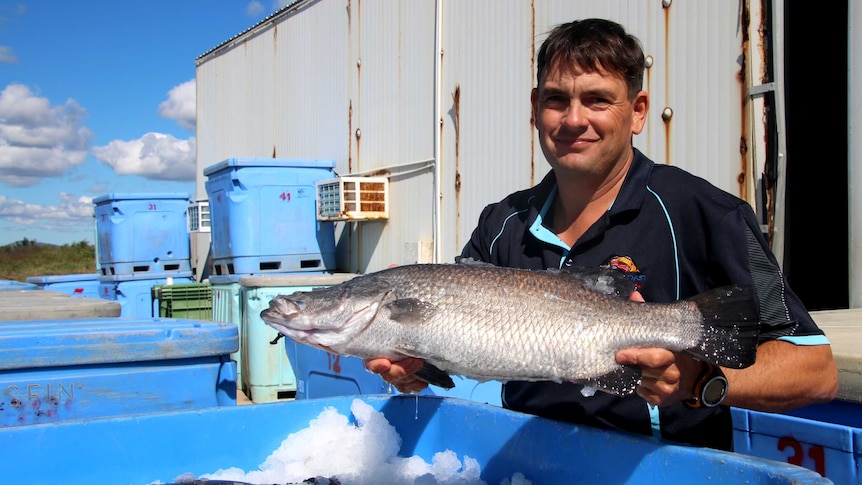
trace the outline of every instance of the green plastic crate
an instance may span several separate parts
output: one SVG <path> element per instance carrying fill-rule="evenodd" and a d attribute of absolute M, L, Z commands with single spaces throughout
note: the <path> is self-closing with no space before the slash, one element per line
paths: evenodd
<path fill-rule="evenodd" d="M 180 318 L 212 321 L 212 286 L 208 283 L 187 283 L 185 284 L 161 285 L 153 286 L 153 299 L 158 301 L 159 316 L 167 318 Z"/>

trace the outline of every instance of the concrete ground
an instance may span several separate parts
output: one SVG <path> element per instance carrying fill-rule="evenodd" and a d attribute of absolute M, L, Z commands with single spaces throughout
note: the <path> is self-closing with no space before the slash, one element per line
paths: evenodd
<path fill-rule="evenodd" d="M 839 385 L 838 398 L 849 401 L 862 402 L 862 309 L 818 311 L 810 312 L 815 321 L 824 332 L 831 343 L 834 357 L 839 370 Z"/>

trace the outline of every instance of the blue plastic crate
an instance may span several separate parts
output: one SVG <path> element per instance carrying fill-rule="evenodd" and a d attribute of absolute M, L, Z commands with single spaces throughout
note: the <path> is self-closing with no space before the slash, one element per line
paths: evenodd
<path fill-rule="evenodd" d="M 179 284 L 194 283 L 193 278 L 183 277 L 179 278 L 136 279 L 121 281 L 110 281 L 100 280 L 99 293 L 102 299 L 119 302 L 121 306 L 121 312 L 120 316 L 134 318 L 159 317 L 158 301 L 154 301 L 152 297 L 152 287 L 158 285 L 165 285 L 170 283 Z"/>
<path fill-rule="evenodd" d="M 190 202 L 189 193 L 138 193 L 118 194 L 112 193 L 94 197 L 97 237 L 97 254 L 101 276 L 111 276 L 135 273 L 139 275 L 165 273 L 190 272 L 190 237 L 187 229 L 186 214 Z"/>
<path fill-rule="evenodd" d="M 81 297 L 100 298 L 99 289 L 98 273 L 92 273 L 90 274 L 80 274 L 58 275 L 36 276 L 27 277 L 25 281 L 36 285 L 39 289 L 56 291 L 66 293 L 74 297 Z"/>
<path fill-rule="evenodd" d="M 828 404 L 811 406 L 784 414 L 766 413 L 736 408 L 732 409 L 734 428 L 734 451 L 748 455 L 795 464 L 815 471 L 838 484 L 862 484 L 862 404 L 853 402 L 836 400 Z"/>
<path fill-rule="evenodd" d="M 0 390 L 0 428 L 56 422 L 67 420 L 193 409 L 236 404 L 235 364 L 228 356 L 239 345 L 236 327 L 226 324 L 176 319 L 131 319 L 113 318 L 0 322 Z"/>
<path fill-rule="evenodd" d="M 67 318 L 91 318 L 118 317 L 121 313 L 121 307 L 119 303 L 96 298 L 83 297 L 79 298 L 72 298 L 69 294 L 51 290 L 28 290 L 14 292 L 10 291 L 0 292 L 0 321 L 41 320 L 53 320 Z"/>
<path fill-rule="evenodd" d="M 299 272 L 316 272 L 335 269 L 334 223 L 316 221 L 316 181 L 333 177 L 335 162 L 331 160 L 295 159 L 230 158 L 204 169 L 211 216 L 212 254 L 214 272 L 218 275 Z"/>
<path fill-rule="evenodd" d="M 715 450 L 667 444 L 648 438 L 558 422 L 458 399 L 403 396 L 365 396 L 361 399 L 383 414 L 401 438 L 399 457 L 417 456 L 430 463 L 434 454 L 450 449 L 460 459 L 468 455 L 478 463 L 483 481 L 495 485 L 519 472 L 536 484 L 720 484 L 741 483 L 770 485 L 811 484 L 826 485 L 829 481 L 804 468 Z M 171 483 L 184 473 L 199 476 L 232 467 L 248 471 L 256 469 L 290 434 L 309 428 L 309 422 L 329 407 L 349 417 L 353 397 L 343 397 L 240 406 L 63 423 L 50 426 L 28 426 L 0 430 L 0 449 L 5 450 L 0 465 L 0 477 L 20 477 L 23 472 L 43 483 L 83 484 L 110 483 L 141 485 L 152 483 Z"/>

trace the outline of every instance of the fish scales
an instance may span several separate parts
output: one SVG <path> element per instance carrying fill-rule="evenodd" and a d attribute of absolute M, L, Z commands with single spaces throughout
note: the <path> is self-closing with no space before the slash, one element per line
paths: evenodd
<path fill-rule="evenodd" d="M 695 346 L 699 337 L 699 313 L 692 327 L 681 327 L 673 334 L 666 332 L 659 314 L 663 307 L 648 310 L 644 305 L 622 301 L 602 302 L 609 298 L 578 286 L 561 284 L 561 276 L 537 272 L 529 276 L 533 285 L 524 284 L 526 280 L 513 272 L 458 270 L 447 272 L 447 278 L 438 279 L 433 268 L 420 266 L 382 276 L 392 287 L 407 289 L 396 293 L 396 298 L 416 298 L 422 301 L 437 301 L 437 309 L 415 325 L 405 325 L 396 320 L 380 319 L 381 324 L 359 335 L 351 345 L 365 357 L 373 357 L 379 350 L 378 344 L 393 337 L 392 348 L 409 348 L 411 355 L 426 356 L 435 362 L 446 362 L 445 369 L 454 374 L 481 379 L 537 379 L 543 376 L 555 376 L 557 380 L 578 380 L 612 371 L 616 366 L 613 355 L 617 349 L 644 344 L 682 350 Z M 616 306 L 629 306 L 630 310 L 622 311 Z M 400 358 L 404 355 L 390 354 L 385 357 Z M 481 287 L 471 289 L 470 282 Z M 463 298 L 466 289 L 470 297 Z M 682 310 L 676 306 L 671 312 Z"/>
<path fill-rule="evenodd" d="M 581 382 L 615 394 L 630 393 L 639 381 L 639 370 L 617 364 L 613 358 L 618 350 L 633 347 L 658 347 L 689 352 L 723 366 L 744 367 L 754 362 L 757 320 L 750 292 L 738 286 L 714 291 L 700 299 L 718 319 L 718 331 L 706 321 L 697 299 L 666 304 L 632 302 L 627 299 L 631 284 L 617 269 L 586 277 L 576 271 L 539 271 L 497 267 L 478 263 L 424 264 L 402 266 L 360 276 L 339 285 L 275 297 L 261 319 L 295 341 L 335 353 L 363 358 L 384 357 L 396 360 L 409 356 L 420 357 L 436 372 L 481 380 L 540 380 Z M 616 290 L 619 296 L 602 293 L 595 288 L 602 285 Z M 451 388 L 451 379 L 447 382 L 431 382 Z"/>

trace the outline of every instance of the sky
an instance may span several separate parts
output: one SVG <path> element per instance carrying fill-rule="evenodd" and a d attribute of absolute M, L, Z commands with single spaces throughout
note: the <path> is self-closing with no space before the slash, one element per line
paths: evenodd
<path fill-rule="evenodd" d="M 92 198 L 105 194 L 172 193 L 195 194 L 195 61 L 199 56 L 245 30 L 292 1 L 288 0 L 152 0 L 134 1 L 102 0 L 0 0 L 0 246 L 24 240 L 55 244 L 96 243 Z"/>

